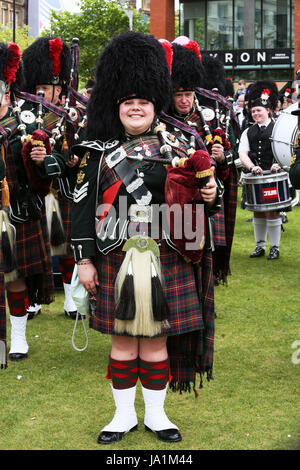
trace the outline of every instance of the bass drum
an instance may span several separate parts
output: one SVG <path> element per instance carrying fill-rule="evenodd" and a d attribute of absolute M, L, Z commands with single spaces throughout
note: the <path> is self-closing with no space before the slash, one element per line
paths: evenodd
<path fill-rule="evenodd" d="M 290 165 L 292 160 L 293 152 L 298 133 L 298 116 L 293 115 L 290 113 L 298 108 L 298 103 L 294 103 L 284 110 L 279 116 L 275 122 L 272 134 L 270 138 L 272 150 L 277 163 L 286 171 L 289 171 Z"/>

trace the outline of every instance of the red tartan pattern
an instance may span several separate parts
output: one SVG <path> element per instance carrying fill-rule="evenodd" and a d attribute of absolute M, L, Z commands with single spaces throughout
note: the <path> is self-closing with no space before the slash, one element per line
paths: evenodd
<path fill-rule="evenodd" d="M 169 378 L 169 359 L 159 362 L 151 362 L 145 361 L 140 358 L 139 361 L 139 377 L 142 384 L 145 388 L 153 390 L 161 390 L 165 388 L 168 382 Z"/>
<path fill-rule="evenodd" d="M 37 221 L 31 221 L 20 224 L 15 223 L 16 233 L 16 245 L 17 265 L 18 275 L 25 278 L 28 291 L 29 303 L 50 304 L 54 299 L 54 281 L 48 229 L 46 217 L 44 212 L 41 219 Z M 11 152 L 9 146 L 6 158 L 6 171 L 7 181 L 10 189 L 17 184 L 17 178 L 15 166 Z"/>
<path fill-rule="evenodd" d="M 208 379 L 212 378 L 214 342 L 214 321 L 215 317 L 214 304 L 214 282 L 212 266 L 212 257 L 210 252 L 205 252 L 201 264 L 194 265 L 186 263 L 182 257 L 162 242 L 160 247 L 161 255 L 161 263 L 165 294 L 170 308 L 170 329 L 163 331 L 168 337 L 167 343 L 170 362 L 171 389 L 190 390 L 190 382 L 195 388 L 196 373 L 207 374 Z M 97 307 L 95 316 L 90 316 L 90 327 L 103 333 L 114 334 L 113 322 L 114 300 L 114 283 L 124 256 L 120 248 L 107 256 L 99 256 L 97 262 L 100 288 Z"/>
<path fill-rule="evenodd" d="M 213 241 L 215 246 L 226 246 L 226 238 L 225 223 L 224 204 L 222 200 L 222 206 L 220 211 L 210 218 L 211 225 L 213 236 Z"/>
<path fill-rule="evenodd" d="M 40 221 L 31 221 L 21 224 L 15 224 L 16 230 L 16 242 L 17 266 L 19 277 L 25 277 L 27 285 L 30 305 L 35 302 L 48 304 L 52 302 L 54 298 L 54 286 L 52 262 L 51 257 L 48 231 L 46 218 L 44 213 Z"/>
<path fill-rule="evenodd" d="M 169 320 L 170 328 L 163 330 L 163 335 L 176 335 L 188 332 L 194 329 L 203 329 L 202 306 L 199 300 L 194 271 L 195 267 L 191 264 L 187 264 L 182 257 L 178 255 L 175 251 L 168 247 L 163 241 L 160 247 L 161 257 L 161 268 L 165 295 L 170 309 L 171 314 Z M 112 315 L 115 307 L 114 290 L 115 281 L 124 257 L 124 253 L 121 248 L 116 250 L 108 256 L 99 256 L 98 272 L 99 276 L 99 301 L 97 307 L 97 313 L 95 317 L 91 317 L 91 327 L 104 333 L 110 334 L 114 334 L 114 319 Z"/>
<path fill-rule="evenodd" d="M 136 383 L 138 378 L 138 358 L 132 360 L 122 361 L 116 360 L 110 357 L 109 359 L 108 374 L 107 378 L 112 378 L 113 387 L 116 389 L 125 389 L 133 387 Z"/>

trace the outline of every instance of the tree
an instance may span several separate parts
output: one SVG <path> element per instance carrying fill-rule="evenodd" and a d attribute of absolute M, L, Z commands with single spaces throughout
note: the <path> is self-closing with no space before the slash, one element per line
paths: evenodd
<path fill-rule="evenodd" d="M 81 10 L 79 14 L 67 12 L 59 13 L 52 12 L 49 29 L 42 32 L 42 36 L 49 36 L 53 37 L 60 36 L 70 46 L 74 37 L 79 39 L 80 52 L 79 71 L 80 82 L 84 82 L 93 76 L 98 56 L 105 45 L 111 40 L 112 36 L 129 29 L 129 18 L 121 8 L 116 0 L 81 0 L 80 6 Z M 133 30 L 147 33 L 149 30 L 149 24 L 143 22 L 143 17 L 134 10 L 133 19 Z"/>
<path fill-rule="evenodd" d="M 21 50 L 22 51 L 28 47 L 34 40 L 34 38 L 29 36 L 28 35 L 28 30 L 29 30 L 28 26 L 23 26 L 25 27 L 16 27 L 15 34 L 15 41 L 19 46 Z M 0 42 L 7 44 L 13 41 L 13 30 L 11 27 L 2 25 L 0 31 Z"/>

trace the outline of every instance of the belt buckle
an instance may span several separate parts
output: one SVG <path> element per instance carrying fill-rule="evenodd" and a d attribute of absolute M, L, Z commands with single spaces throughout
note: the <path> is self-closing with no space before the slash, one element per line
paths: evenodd
<path fill-rule="evenodd" d="M 129 218 L 131 222 L 142 223 L 151 223 L 152 221 L 152 206 L 145 206 L 136 204 L 132 204 L 129 208 L 128 212 Z"/>

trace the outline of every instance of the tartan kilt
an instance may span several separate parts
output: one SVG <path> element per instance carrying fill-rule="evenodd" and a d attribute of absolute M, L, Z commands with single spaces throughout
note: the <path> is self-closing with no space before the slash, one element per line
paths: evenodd
<path fill-rule="evenodd" d="M 15 223 L 16 233 L 16 244 L 17 268 L 19 277 L 24 277 L 28 288 L 28 295 L 30 304 L 34 303 L 43 304 L 50 304 L 54 299 L 54 282 L 49 237 L 45 212 L 43 210 L 42 218 L 37 221 L 30 221 L 20 224 Z"/>
<path fill-rule="evenodd" d="M 225 215 L 224 210 L 224 203 L 222 199 L 222 205 L 220 211 L 210 217 L 210 219 L 212 230 L 213 238 L 213 242 L 215 246 L 226 246 L 227 243 L 226 240 Z"/>
<path fill-rule="evenodd" d="M 190 382 L 195 388 L 196 373 L 207 374 L 208 381 L 212 376 L 214 341 L 214 321 L 215 317 L 214 304 L 214 283 L 213 278 L 212 255 L 210 251 L 204 251 L 201 263 L 196 264 L 188 263 L 177 253 L 173 250 L 163 241 L 160 247 L 160 256 L 164 290 L 170 309 L 169 328 L 161 333 L 168 336 L 167 342 L 172 378 L 171 387 L 175 390 L 190 390 Z M 114 334 L 113 319 L 114 304 L 114 288 L 116 277 L 125 254 L 119 248 L 107 256 L 98 256 L 99 293 L 95 315 L 90 317 L 90 327 L 105 334 Z"/>

